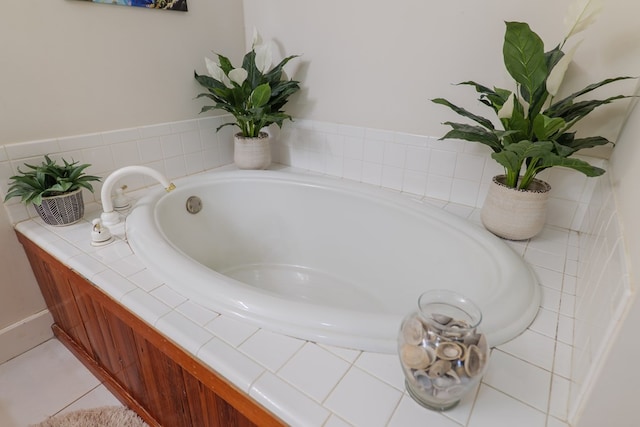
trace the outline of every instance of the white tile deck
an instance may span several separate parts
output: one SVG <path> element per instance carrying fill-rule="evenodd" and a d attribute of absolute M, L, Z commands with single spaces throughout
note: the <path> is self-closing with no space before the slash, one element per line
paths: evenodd
<path fill-rule="evenodd" d="M 543 299 L 538 317 L 524 335 L 493 350 L 489 371 L 480 387 L 452 410 L 441 414 L 427 410 L 414 403 L 404 390 L 402 376 L 394 358 L 312 343 L 272 333 L 207 310 L 164 288 L 162 281 L 143 269 L 124 245 L 124 235 L 118 234 L 118 244 L 111 247 L 93 248 L 78 240 L 77 233 L 47 226 L 35 219 L 17 225 L 18 229 L 78 270 L 143 318 L 177 341 L 207 364 L 211 365 L 242 389 L 292 425 L 335 426 L 407 426 L 428 424 L 437 427 L 488 427 L 521 425 L 525 427 L 566 426 L 571 344 L 574 320 L 572 314 L 575 289 L 571 285 L 573 276 L 564 272 L 575 254 L 570 248 L 575 239 L 570 231 L 549 226 L 539 237 L 527 242 L 508 243 L 533 266 L 540 277 Z M 441 202 L 443 209 L 477 222 L 477 208 Z M 90 236 L 90 221 L 98 212 L 91 212 L 85 217 L 86 237 Z M 186 329 L 192 332 L 189 339 L 171 336 Z M 301 377 L 312 365 L 318 368 L 306 378 Z M 67 250 L 58 255 L 58 242 Z"/>

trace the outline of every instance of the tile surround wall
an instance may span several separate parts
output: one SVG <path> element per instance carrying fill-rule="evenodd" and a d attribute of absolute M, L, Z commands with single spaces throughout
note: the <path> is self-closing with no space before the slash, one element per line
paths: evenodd
<path fill-rule="evenodd" d="M 607 355 L 606 351 L 615 336 L 616 329 L 624 314 L 626 307 L 630 303 L 631 287 L 626 261 L 624 239 L 616 210 L 612 187 L 609 180 L 602 179 L 597 182 L 580 230 L 579 261 L 573 268 L 576 276 L 574 310 L 574 336 L 572 362 L 573 369 L 569 411 L 569 419 L 574 421 L 579 414 L 581 404 L 585 403 L 585 395 L 589 390 L 589 386 L 604 364 Z"/>
<path fill-rule="evenodd" d="M 279 163 L 388 188 L 420 196 L 424 196 L 474 207 L 481 207 L 492 177 L 504 171 L 490 156 L 490 148 L 478 144 L 448 140 L 442 141 L 434 137 L 415 135 L 329 123 L 301 120 L 297 120 L 279 131 L 275 129 L 277 143 L 274 152 L 274 159 Z M 597 180 L 590 179 L 577 172 L 560 168 L 554 168 L 539 175 L 552 185 L 547 224 L 574 230 L 579 230 Z M 604 165 L 605 160 L 589 158 L 590 163 L 600 166 Z"/>
<path fill-rule="evenodd" d="M 412 196 L 433 198 L 473 207 L 480 207 L 486 194 L 491 177 L 503 171 L 489 156 L 487 147 L 460 141 L 442 141 L 431 137 L 298 119 L 293 123 L 286 123 L 284 129 L 272 129 L 276 141 L 272 147 L 274 162 L 405 192 Z M 553 186 L 547 224 L 577 232 L 574 245 L 568 246 L 576 255 L 567 257 L 562 293 L 570 295 L 563 302 L 563 313 L 568 319 L 562 332 L 574 346 L 567 344 L 567 351 L 572 352 L 572 367 L 570 371 L 569 420 L 576 417 L 591 380 L 604 356 L 603 337 L 609 337 L 622 313 L 629 296 L 629 281 L 625 265 L 623 240 L 608 175 L 597 179 L 588 179 L 577 172 L 556 168 L 541 175 Z M 4 196 L 8 180 L 24 162 L 39 162 L 44 154 L 93 164 L 88 172 L 104 177 L 122 166 L 141 164 L 155 168 L 171 179 L 193 174 L 232 162 L 232 127 L 227 127 L 217 134 L 215 130 L 226 117 L 208 117 L 197 119 L 115 131 L 0 146 L 0 195 Z M 26 209 L 16 198 L 4 205 L 13 224 L 37 215 L 32 208 Z M 131 190 L 154 184 L 144 177 L 132 176 L 122 180 Z M 95 195 L 85 192 L 87 202 L 99 199 L 99 183 Z M 588 158 L 593 163 L 606 169 L 607 161 Z"/>
<path fill-rule="evenodd" d="M 128 165 L 145 165 L 158 170 L 172 180 L 233 162 L 232 128 L 227 126 L 217 133 L 216 128 L 225 121 L 223 116 L 205 118 L 92 134 L 19 143 L 0 146 L 0 196 L 5 196 L 9 179 L 24 163 L 39 164 L 43 159 L 43 155 L 48 154 L 55 159 L 63 158 L 91 164 L 87 172 L 104 178 L 115 170 Z M 4 204 L 11 222 L 15 223 L 37 215 L 32 207 L 26 208 L 15 198 Z M 131 191 L 156 183 L 143 176 L 130 175 L 121 180 Z M 99 200 L 101 183 L 94 184 L 95 194 L 84 191 L 85 203 Z"/>

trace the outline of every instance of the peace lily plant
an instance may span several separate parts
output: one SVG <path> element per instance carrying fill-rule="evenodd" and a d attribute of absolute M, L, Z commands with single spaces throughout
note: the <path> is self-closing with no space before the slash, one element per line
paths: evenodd
<path fill-rule="evenodd" d="M 586 29 L 595 19 L 601 8 L 601 1 L 591 0 L 579 0 L 570 7 L 566 20 L 566 34 L 561 43 L 545 53 L 543 40 L 524 22 L 506 22 L 503 50 L 504 65 L 515 82 L 515 90 L 484 86 L 473 81 L 466 81 L 458 84 L 472 86 L 480 94 L 479 101 L 493 110 L 503 128 L 496 127 L 492 121 L 461 108 L 442 98 L 432 99 L 435 103 L 447 106 L 460 115 L 473 121 L 475 125 L 450 122 L 444 123 L 452 128 L 442 139 L 460 139 L 485 144 L 493 150 L 491 157 L 504 167 L 506 175 L 505 186 L 522 190 L 528 189 L 536 175 L 549 167 L 560 166 L 575 169 L 590 177 L 602 175 L 605 171 L 571 156 L 579 150 L 612 143 L 602 136 L 578 138 L 572 128 L 582 119 L 598 107 L 626 97 L 619 95 L 597 100 L 579 100 L 578 98 L 602 86 L 633 77 L 618 77 L 606 79 L 590 85 L 562 99 L 556 99 L 565 74 L 578 45 L 577 43 L 565 53 L 563 49 L 570 38 Z"/>
<path fill-rule="evenodd" d="M 288 97 L 300 89 L 298 81 L 288 79 L 282 68 L 292 59 L 299 55 L 288 56 L 272 68 L 273 55 L 271 42 L 263 43 L 259 34 L 254 30 L 252 49 L 243 57 L 242 67 L 234 67 L 228 58 L 220 54 L 216 54 L 219 62 L 215 62 L 208 58 L 204 58 L 209 75 L 200 75 L 194 71 L 195 78 L 208 92 L 199 94 L 197 98 L 205 97 L 211 99 L 216 104 L 204 106 L 201 112 L 217 109 L 225 110 L 234 116 L 235 122 L 224 123 L 217 130 L 227 125 L 237 126 L 244 137 L 258 137 L 261 129 L 274 123 L 281 127 L 285 119 L 291 120 L 291 116 L 285 113 L 282 109 L 288 101 Z"/>

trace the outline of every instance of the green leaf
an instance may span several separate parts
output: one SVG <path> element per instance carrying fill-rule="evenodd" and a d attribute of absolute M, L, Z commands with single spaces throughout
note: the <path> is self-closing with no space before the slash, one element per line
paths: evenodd
<path fill-rule="evenodd" d="M 505 146 L 528 138 L 530 125 L 530 120 L 525 117 L 523 106 L 518 102 L 514 102 L 514 109 L 510 118 L 501 120 L 505 128 L 511 131 L 508 136 L 509 137 L 504 138 L 504 144 Z"/>
<path fill-rule="evenodd" d="M 443 98 L 437 98 L 430 100 L 435 103 L 446 106 L 450 108 L 458 114 L 462 116 L 470 119 L 476 122 L 486 128 L 491 130 L 495 129 L 494 125 L 490 120 L 472 113 L 463 108 L 457 106 L 451 103 L 447 100 Z"/>
<path fill-rule="evenodd" d="M 559 45 L 552 50 L 545 53 L 545 59 L 548 71 L 550 72 L 560 60 L 564 55 Z"/>
<path fill-rule="evenodd" d="M 215 54 L 217 55 L 219 59 L 220 67 L 227 76 L 229 72 L 230 71 L 236 67 L 234 67 L 231 62 L 228 58 L 220 54 Z"/>
<path fill-rule="evenodd" d="M 594 177 L 599 176 L 605 173 L 605 170 L 597 167 L 593 166 L 586 162 L 575 158 L 564 158 L 556 155 L 548 158 L 543 161 L 543 167 L 546 168 L 556 166 L 564 167 L 576 170 L 584 174 L 589 177 Z"/>
<path fill-rule="evenodd" d="M 623 77 L 611 78 L 603 80 L 599 82 L 589 85 L 582 89 L 555 103 L 546 110 L 547 114 L 551 116 L 561 116 L 561 113 L 556 112 L 561 111 L 571 105 L 576 98 L 592 91 L 606 85 L 617 81 L 629 79 L 634 79 L 634 77 L 625 76 Z"/>
<path fill-rule="evenodd" d="M 544 43 L 536 33 L 531 30 L 528 24 L 517 22 L 507 22 L 503 48 L 503 55 L 505 67 L 509 73 L 522 87 L 523 98 L 530 103 L 532 94 L 536 93 L 540 87 L 544 85 L 548 73 L 546 60 L 544 50 Z"/>
<path fill-rule="evenodd" d="M 50 195 L 64 194 L 74 190 L 80 187 L 84 187 L 92 191 L 94 190 L 88 181 L 98 181 L 102 178 L 96 176 L 83 174 L 90 165 L 86 164 L 79 165 L 77 161 L 69 162 L 62 158 L 64 165 L 59 165 L 48 156 L 45 156 L 45 162 L 37 166 L 25 164 L 30 170 L 24 171 L 18 168 L 19 175 L 12 176 L 5 200 L 15 197 L 20 197 L 23 203 L 29 203 L 40 204 L 43 196 Z"/>
<path fill-rule="evenodd" d="M 255 65 L 255 51 L 251 50 L 244 56 L 243 61 L 242 68 L 248 71 L 248 75 L 247 80 L 249 88 L 254 88 L 258 86 L 262 83 L 262 75 Z"/>
<path fill-rule="evenodd" d="M 487 131 L 486 129 L 482 127 L 450 122 L 443 123 L 454 128 L 440 139 L 458 139 L 481 143 L 490 147 L 493 151 L 498 152 L 502 150 L 503 148 L 497 136 L 492 132 Z"/>
<path fill-rule="evenodd" d="M 199 75 L 194 70 L 194 77 L 199 84 L 206 88 L 210 90 L 215 89 L 227 89 L 225 85 L 221 82 L 208 75 Z"/>
<path fill-rule="evenodd" d="M 497 88 L 491 89 L 483 85 L 477 83 L 473 81 L 467 81 L 457 84 L 460 85 L 469 85 L 475 87 L 476 91 L 481 94 L 479 101 L 492 108 L 497 112 L 501 108 L 510 96 L 512 92 L 504 89 Z"/>
<path fill-rule="evenodd" d="M 605 138 L 601 136 L 595 136 L 593 137 L 588 137 L 584 138 L 574 139 L 571 144 L 567 144 L 568 147 L 570 147 L 576 151 L 583 149 L 609 144 L 613 144 L 614 143 Z"/>
<path fill-rule="evenodd" d="M 548 140 L 555 134 L 563 128 L 566 124 L 565 120 L 561 118 L 552 118 L 548 117 L 543 114 L 540 114 L 534 118 L 533 126 L 534 134 L 539 141 Z"/>
<path fill-rule="evenodd" d="M 542 158 L 546 156 L 551 153 L 554 147 L 552 141 L 542 141 L 534 142 L 525 140 L 514 144 L 512 144 L 505 148 L 505 150 L 516 153 L 516 154 L 524 159 L 527 158 Z"/>
<path fill-rule="evenodd" d="M 208 98 L 215 104 L 201 107 L 201 113 L 218 109 L 226 111 L 234 116 L 236 122 L 228 125 L 236 125 L 245 136 L 257 135 L 260 129 L 273 123 L 282 125 L 282 120 L 278 115 L 272 117 L 271 113 L 280 113 L 289 96 L 300 90 L 299 82 L 291 80 L 281 81 L 283 66 L 298 55 L 293 55 L 284 59 L 264 76 L 258 69 L 255 62 L 256 54 L 253 49 L 244 56 L 242 68 L 247 71 L 247 76 L 240 86 L 236 83 L 233 88 L 228 88 L 221 82 L 209 76 L 200 75 L 194 71 L 194 77 L 198 83 L 210 92 L 198 94 L 196 98 Z M 228 75 L 234 68 L 228 58 L 218 54 L 221 70 Z"/>
<path fill-rule="evenodd" d="M 272 84 L 272 85 L 281 80 L 282 72 L 283 67 L 291 60 L 295 58 L 299 57 L 299 55 L 292 55 L 285 58 L 268 72 L 265 76 L 265 78 L 268 82 Z"/>
<path fill-rule="evenodd" d="M 492 158 L 505 168 L 505 170 L 517 176 L 522 166 L 524 159 L 520 157 L 517 153 L 510 151 L 506 151 L 499 152 L 495 152 L 491 154 Z"/>
<path fill-rule="evenodd" d="M 629 96 L 622 95 L 618 95 L 602 100 L 596 100 L 582 101 L 575 103 L 563 103 L 561 106 L 556 104 L 557 108 L 550 108 L 545 111 L 551 117 L 559 117 L 564 119 L 568 123 L 574 124 L 579 120 L 591 113 L 594 109 L 602 105 L 605 105 L 619 99 L 629 98 Z"/>
<path fill-rule="evenodd" d="M 254 89 L 250 96 L 249 100 L 249 104 L 255 108 L 265 106 L 269 100 L 271 96 L 271 90 L 270 85 L 266 83 L 261 85 Z"/>

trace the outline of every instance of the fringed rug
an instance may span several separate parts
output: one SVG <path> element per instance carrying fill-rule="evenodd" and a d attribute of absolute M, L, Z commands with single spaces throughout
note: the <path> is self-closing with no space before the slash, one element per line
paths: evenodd
<path fill-rule="evenodd" d="M 111 406 L 109 407 L 102 407 L 75 411 L 51 417 L 41 423 L 31 426 L 32 427 L 149 427 L 135 412 L 125 407 Z"/>

